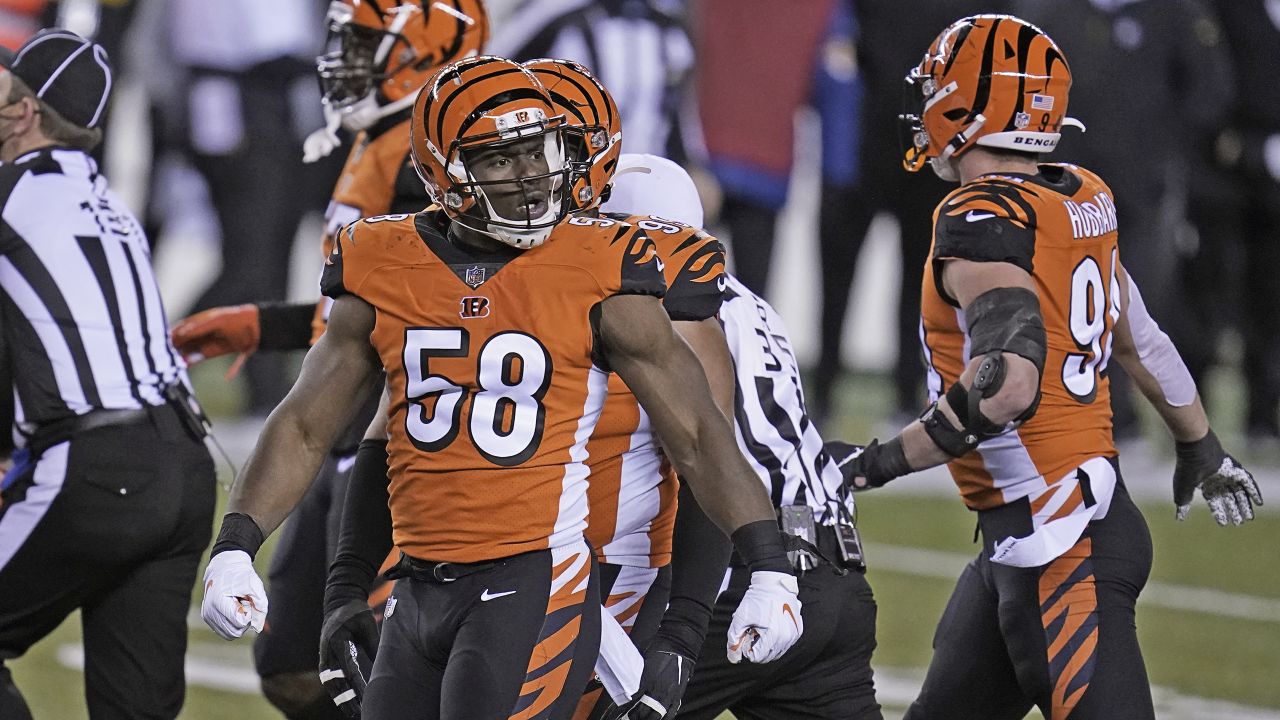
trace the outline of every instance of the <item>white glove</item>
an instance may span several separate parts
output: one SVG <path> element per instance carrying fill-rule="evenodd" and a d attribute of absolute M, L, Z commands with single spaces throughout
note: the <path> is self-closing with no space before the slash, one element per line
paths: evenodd
<path fill-rule="evenodd" d="M 745 659 L 750 662 L 765 663 L 779 658 L 796 643 L 804 630 L 796 578 L 790 574 L 770 571 L 752 572 L 750 584 L 731 620 L 727 636 L 727 657 L 732 664 Z"/>
<path fill-rule="evenodd" d="M 239 550 L 228 550 L 215 555 L 209 562 L 204 575 L 204 593 L 201 610 L 201 616 L 209 627 L 220 636 L 228 640 L 241 637 L 251 625 L 258 633 L 263 630 L 268 607 L 268 602 L 264 587 L 252 564 L 252 560 L 246 552 Z"/>
<path fill-rule="evenodd" d="M 310 134 L 304 141 L 303 147 L 304 151 L 303 162 L 307 164 L 317 162 L 330 154 L 343 144 L 336 132 L 342 123 L 342 115 L 335 111 L 331 111 L 326 105 L 325 109 L 326 125 Z"/>

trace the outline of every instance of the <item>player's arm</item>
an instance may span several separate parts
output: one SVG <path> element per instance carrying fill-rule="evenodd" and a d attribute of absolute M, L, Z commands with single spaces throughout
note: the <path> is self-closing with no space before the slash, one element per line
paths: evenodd
<path fill-rule="evenodd" d="M 320 641 L 320 678 L 331 699 L 350 717 L 357 717 L 367 681 L 363 670 L 370 668 L 377 652 L 378 626 L 367 602 L 379 568 L 392 549 L 392 520 L 389 505 L 387 431 L 388 394 L 384 389 L 379 407 L 358 448 L 342 506 L 338 547 L 328 573 L 323 602 L 324 617 Z"/>
<path fill-rule="evenodd" d="M 258 350 L 305 350 L 310 346 L 311 323 L 315 310 L 315 303 L 251 303 L 234 306 L 214 307 L 197 313 L 180 321 L 171 331 L 171 339 L 175 347 L 189 364 L 233 353 L 246 356 Z"/>
<path fill-rule="evenodd" d="M 368 339 L 374 325 L 374 310 L 356 296 L 343 296 L 335 302 L 328 331 L 306 357 L 298 380 L 284 400 L 268 418 L 258 442 L 232 492 L 206 575 L 202 616 L 213 629 L 227 639 L 238 637 L 252 624 L 260 630 L 266 611 L 266 597 L 251 561 L 267 535 L 274 531 L 305 494 L 330 447 L 362 400 L 374 387 L 382 366 Z"/>
<path fill-rule="evenodd" d="M 1025 269 L 1012 263 L 946 259 L 940 273 L 944 291 L 965 311 L 971 359 L 961 376 L 923 416 L 906 427 L 899 436 L 881 445 L 875 441 L 860 452 L 842 443 L 827 444 L 845 474 L 857 488 L 880 486 L 897 477 L 944 463 L 969 453 L 984 441 L 1006 433 L 1032 417 L 1039 403 L 1041 375 L 1047 350 L 1045 332 L 1034 281 Z"/>
<path fill-rule="evenodd" d="M 732 546 L 728 538 L 702 510 L 691 491 L 690 483 L 684 482 L 680 487 L 672 541 L 671 588 L 667 606 L 656 634 L 644 651 L 645 662 L 638 692 L 618 720 L 657 720 L 672 716 L 679 706 L 697 661 L 709 626 L 715 601 L 730 558 Z M 722 327 L 714 316 L 700 320 L 674 321 L 672 325 L 701 363 L 717 406 L 731 427 L 735 389 L 733 361 Z"/>
<path fill-rule="evenodd" d="M 647 296 L 619 295 L 605 300 L 601 306 L 599 329 L 609 363 L 637 397 L 651 417 L 670 459 L 682 475 L 690 478 L 695 494 L 708 514 L 728 535 L 751 523 L 767 521 L 776 527 L 772 505 L 738 450 L 726 418 L 717 408 L 701 365 L 689 346 L 675 333 L 659 301 Z"/>
<path fill-rule="evenodd" d="M 1121 315 L 1113 332 L 1113 356 L 1156 410 L 1174 437 L 1177 455 L 1174 479 L 1174 495 L 1177 519 L 1185 519 L 1196 488 L 1200 488 L 1218 525 L 1239 524 L 1254 517 L 1253 505 L 1263 503 L 1256 481 L 1240 463 L 1225 452 L 1210 425 L 1191 375 L 1173 344 L 1148 313 L 1137 285 L 1121 267 L 1116 274 L 1121 287 Z"/>
<path fill-rule="evenodd" d="M 740 606 L 729 631 L 729 655 L 764 662 L 779 656 L 797 639 L 802 628 L 797 590 L 770 500 L 738 449 L 729 421 L 715 404 L 704 372 L 689 346 L 675 333 L 661 304 L 652 296 L 618 295 L 601 302 L 598 329 L 606 359 L 648 412 L 664 448 L 681 475 L 687 478 L 701 508 L 728 535 L 752 572 L 752 588 Z"/>

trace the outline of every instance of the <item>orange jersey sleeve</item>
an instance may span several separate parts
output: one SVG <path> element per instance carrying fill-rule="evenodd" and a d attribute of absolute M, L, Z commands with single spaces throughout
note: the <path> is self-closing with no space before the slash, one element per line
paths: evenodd
<path fill-rule="evenodd" d="M 676 474 L 659 447 L 646 413 L 622 380 L 613 375 L 603 413 L 588 447 L 590 474 L 589 503 L 591 510 L 587 535 L 602 562 L 632 566 L 661 567 L 669 563 L 678 489 Z M 672 321 L 697 321 L 716 316 L 722 301 L 725 263 L 723 248 L 715 238 L 699 229 L 657 217 L 609 215 L 643 228 L 656 244 L 668 287 L 663 303 Z"/>
<path fill-rule="evenodd" d="M 1041 386 L 1042 398 L 1036 415 L 1016 430 L 984 443 L 976 450 L 950 464 L 950 470 L 968 505 L 976 509 L 991 508 L 1043 490 L 1089 458 L 1114 455 L 1107 369 L 1112 343 L 1112 332 L 1120 312 L 1116 210 L 1109 188 L 1095 175 L 1074 165 L 1043 165 L 1039 176 L 1009 175 L 985 176 L 956 190 L 940 204 L 935 214 L 935 234 L 930 269 L 923 277 L 921 332 L 931 394 L 935 398 L 958 379 L 969 359 L 964 312 L 942 291 L 940 269 L 948 259 L 1014 263 L 1031 273 L 1040 299 L 1048 346 Z"/>
<path fill-rule="evenodd" d="M 586 445 L 603 406 L 609 376 L 592 360 L 598 353 L 592 309 L 613 295 L 630 293 L 660 296 L 666 291 L 655 246 L 644 232 L 623 222 L 574 219 L 560 225 L 543 245 L 524 252 L 506 248 L 485 257 L 461 251 L 446 238 L 437 213 L 364 219 L 341 231 L 325 269 L 324 290 L 331 297 L 354 293 L 374 307 L 377 317 L 371 340 L 386 368 L 390 396 L 390 499 L 395 544 L 411 556 L 433 561 L 474 562 L 577 542 L 586 526 Z"/>

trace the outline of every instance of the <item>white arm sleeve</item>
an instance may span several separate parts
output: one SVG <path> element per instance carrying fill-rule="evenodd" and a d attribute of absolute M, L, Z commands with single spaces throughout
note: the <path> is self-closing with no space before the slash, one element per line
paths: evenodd
<path fill-rule="evenodd" d="M 1140 362 L 1145 369 L 1155 377 L 1169 405 L 1176 407 L 1185 407 L 1195 401 L 1197 389 L 1189 371 L 1167 334 L 1163 332 L 1148 312 L 1137 285 L 1132 276 L 1128 276 L 1129 302 L 1126 314 Z"/>

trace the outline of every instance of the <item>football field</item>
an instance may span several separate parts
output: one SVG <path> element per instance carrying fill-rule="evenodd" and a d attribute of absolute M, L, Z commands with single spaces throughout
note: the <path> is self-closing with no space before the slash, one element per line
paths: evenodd
<path fill-rule="evenodd" d="M 1176 523 L 1168 493 L 1172 467 L 1167 446 L 1156 440 L 1121 458 L 1125 477 L 1147 518 L 1154 540 L 1156 564 L 1139 604 L 1138 627 L 1161 718 L 1180 720 L 1280 720 L 1280 540 L 1280 465 L 1270 450 L 1244 447 L 1224 419 L 1224 443 L 1258 474 L 1264 495 L 1270 502 L 1255 521 L 1242 529 L 1215 527 L 1198 497 L 1190 520 Z M 972 542 L 975 519 L 960 503 L 944 473 L 934 472 L 896 482 L 880 492 L 859 495 L 859 522 L 867 542 L 869 576 L 879 604 L 878 647 L 874 658 L 879 696 L 889 718 L 898 718 L 913 697 L 929 657 L 933 629 L 961 567 L 977 551 Z M 257 692 L 248 639 L 225 643 L 206 629 L 198 617 L 198 594 L 189 618 L 190 646 L 187 660 L 188 696 L 183 718 L 202 720 L 279 718 Z M 54 633 L 11 667 L 38 720 L 76 720 L 87 717 L 83 702 L 78 615 L 74 615 Z M 884 407 L 884 386 L 872 376 L 845 384 L 845 407 L 826 435 L 863 439 L 880 430 L 873 408 Z M 227 441 L 236 456 L 253 435 L 238 439 L 229 425 Z M 201 384 L 214 380 L 214 370 L 201 368 Z M 1231 405 L 1229 392 L 1217 394 L 1224 405 Z"/>

